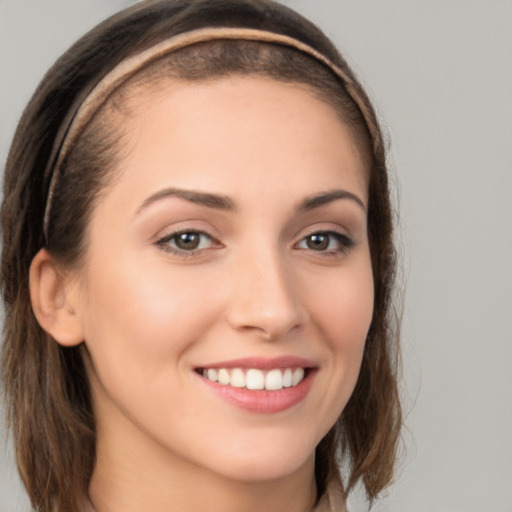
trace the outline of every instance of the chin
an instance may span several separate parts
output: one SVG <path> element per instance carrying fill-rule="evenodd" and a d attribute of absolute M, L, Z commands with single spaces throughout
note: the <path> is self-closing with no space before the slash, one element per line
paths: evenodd
<path fill-rule="evenodd" d="M 288 443 L 284 442 L 277 444 L 269 442 L 251 446 L 246 446 L 237 450 L 232 446 L 229 451 L 218 455 L 210 466 L 211 470 L 226 478 L 242 482 L 259 482 L 284 479 L 300 472 L 314 472 L 315 452 L 315 445 L 307 449 L 308 444 L 303 441 L 299 443 L 293 441 Z"/>

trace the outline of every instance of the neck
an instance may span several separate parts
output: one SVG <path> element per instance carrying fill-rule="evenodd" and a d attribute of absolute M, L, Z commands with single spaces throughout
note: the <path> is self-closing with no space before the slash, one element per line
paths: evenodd
<path fill-rule="evenodd" d="M 301 485 L 292 481 L 251 483 L 229 482 L 208 478 L 202 478 L 195 474 L 193 479 L 186 481 L 181 474 L 178 478 L 169 477 L 166 483 L 143 480 L 138 480 L 132 474 L 122 480 L 111 474 L 107 478 L 98 471 L 93 478 L 90 488 L 90 500 L 96 512 L 139 512 L 144 509 L 153 512 L 168 512 L 173 509 L 182 512 L 238 512 L 242 510 L 249 512 L 260 512 L 264 510 L 270 512 L 288 512 L 292 510 L 299 512 L 309 512 L 313 509 L 315 498 L 315 489 L 313 481 L 308 485 Z"/>

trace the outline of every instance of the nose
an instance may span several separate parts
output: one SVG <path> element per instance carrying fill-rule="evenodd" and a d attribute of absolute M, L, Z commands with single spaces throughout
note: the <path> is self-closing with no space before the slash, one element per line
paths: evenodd
<path fill-rule="evenodd" d="M 227 315 L 229 323 L 233 329 L 254 334 L 270 341 L 279 339 L 303 325 L 307 318 L 307 312 L 302 302 L 292 270 L 276 252 L 269 251 L 254 253 L 241 259 L 241 263 L 232 270 L 232 294 Z"/>

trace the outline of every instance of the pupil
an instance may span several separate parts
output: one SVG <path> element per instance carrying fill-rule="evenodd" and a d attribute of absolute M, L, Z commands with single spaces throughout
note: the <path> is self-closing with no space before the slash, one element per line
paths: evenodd
<path fill-rule="evenodd" d="M 314 234 L 316 235 L 311 235 L 308 239 L 308 240 L 307 244 L 310 249 L 317 250 L 323 250 L 327 249 L 329 242 L 328 236 L 321 234 Z"/>
<path fill-rule="evenodd" d="M 182 233 L 177 236 L 176 241 L 176 245 L 181 249 L 186 249 L 191 250 L 195 249 L 199 246 L 200 238 L 197 233 Z"/>

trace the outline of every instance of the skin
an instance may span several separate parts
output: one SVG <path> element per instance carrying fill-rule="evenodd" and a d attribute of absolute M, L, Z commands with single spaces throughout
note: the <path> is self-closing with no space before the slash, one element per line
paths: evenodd
<path fill-rule="evenodd" d="M 85 264 L 62 278 L 44 250 L 36 257 L 31 276 L 36 315 L 60 343 L 70 345 L 83 341 L 98 428 L 97 461 L 90 487 L 90 500 L 98 512 L 151 510 L 210 511 L 310 511 L 315 501 L 314 449 L 340 415 L 356 383 L 373 308 L 373 284 L 367 232 L 367 173 L 352 136 L 335 111 L 302 86 L 253 77 L 232 77 L 205 83 L 166 82 L 164 86 L 128 95 L 129 115 L 117 114 L 123 127 L 124 150 L 117 178 L 104 190 L 91 218 Z M 194 369 L 222 361 L 250 357 L 269 358 L 292 355 L 314 361 L 316 368 L 310 390 L 301 402 L 279 413 L 263 414 L 241 409 L 213 393 Z M 217 194 L 228 200 L 232 209 L 215 208 L 162 192 L 171 189 Z M 176 250 L 175 232 L 203 232 L 197 251 Z M 341 190 L 355 196 L 336 198 L 311 209 L 298 208 L 310 197 Z M 329 232 L 327 249 L 310 248 L 311 234 Z M 54 304 L 53 315 L 44 316 L 45 306 L 37 307 L 38 296 L 44 304 Z"/>

